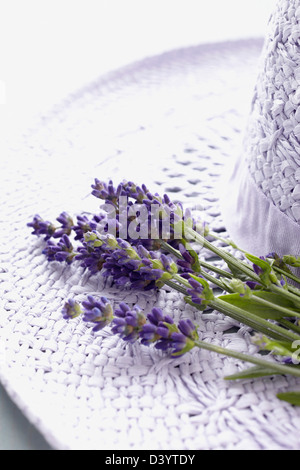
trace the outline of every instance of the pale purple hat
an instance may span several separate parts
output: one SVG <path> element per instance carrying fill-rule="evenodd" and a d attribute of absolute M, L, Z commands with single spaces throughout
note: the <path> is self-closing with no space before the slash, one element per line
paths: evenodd
<path fill-rule="evenodd" d="M 236 322 L 215 311 L 200 316 L 176 293 L 163 289 L 153 296 L 148 292 L 125 291 L 73 266 L 63 266 L 47 262 L 43 253 L 44 243 L 32 236 L 26 225 L 35 212 L 52 221 L 64 210 L 72 214 L 98 210 L 100 202 L 89 193 L 95 177 L 116 182 L 127 178 L 189 205 L 202 204 L 205 221 L 221 237 L 214 242 L 218 247 L 228 234 L 244 248 L 262 254 L 271 251 L 298 253 L 299 212 L 298 77 L 299 2 L 281 1 L 270 23 L 270 31 L 263 54 L 263 68 L 258 80 L 248 127 L 245 131 L 262 45 L 261 40 L 248 40 L 196 46 L 173 51 L 132 64 L 101 77 L 63 102 L 37 122 L 36 127 L 8 144 L 8 150 L 0 161 L 0 187 L 5 203 L 0 208 L 0 379 L 12 399 L 55 450 L 95 449 L 107 451 L 151 449 L 173 451 L 259 449 L 300 449 L 300 409 L 276 399 L 276 393 L 295 386 L 296 378 L 278 376 L 263 380 L 230 383 L 223 378 L 240 370 L 240 364 L 230 358 L 213 355 L 203 350 L 173 359 L 152 348 L 127 345 L 104 329 L 94 335 L 79 317 L 67 323 L 62 317 L 61 307 L 69 296 L 81 302 L 88 295 L 104 294 L 113 303 L 139 304 L 144 311 L 155 305 L 176 319 L 188 317 L 198 322 L 201 339 L 243 352 L 252 352 L 245 328 L 235 330 Z M 234 155 L 240 156 L 230 183 L 221 184 L 221 177 Z M 245 151 L 241 152 L 241 133 L 245 136 Z"/>
<path fill-rule="evenodd" d="M 296 0 L 281 0 L 277 4 L 269 22 L 249 118 L 244 134 L 244 144 L 227 183 L 226 197 L 220 198 L 224 220 L 231 237 L 243 248 L 261 256 L 274 251 L 281 255 L 288 254 L 299 254 L 300 250 L 300 76 L 300 2 Z"/>

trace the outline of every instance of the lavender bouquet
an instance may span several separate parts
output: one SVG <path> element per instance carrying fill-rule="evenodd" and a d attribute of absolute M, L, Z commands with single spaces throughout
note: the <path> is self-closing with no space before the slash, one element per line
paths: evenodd
<path fill-rule="evenodd" d="M 213 309 L 248 327 L 252 343 L 256 344 L 258 353 L 254 355 L 246 354 L 200 340 L 196 324 L 189 319 L 181 320 L 176 325 L 173 319 L 157 307 L 146 313 L 137 305 L 131 307 L 122 302 L 115 310 L 107 299 L 99 294 L 99 299 L 89 295 L 82 303 L 68 298 L 62 308 L 62 316 L 67 320 L 80 316 L 96 331 L 106 327 L 125 341 L 132 342 L 139 341 L 144 345 L 151 345 L 175 357 L 187 353 L 193 348 L 198 347 L 235 358 L 253 365 L 237 374 L 225 377 L 226 380 L 263 377 L 278 374 L 300 376 L 300 286 L 300 279 L 295 273 L 295 268 L 300 267 L 300 257 L 289 255 L 279 257 L 275 252 L 258 257 L 243 251 L 230 240 L 222 238 L 178 202 L 172 202 L 167 195 L 153 194 L 145 185 L 139 186 L 131 182 L 123 181 L 116 188 L 111 180 L 107 183 L 95 179 L 91 193 L 101 201 L 98 214 L 77 215 L 76 220 L 64 211 L 58 216 L 55 223 L 48 221 L 37 215 L 28 224 L 34 235 L 44 237 L 45 245 L 43 252 L 49 261 L 57 261 L 68 264 L 75 263 L 94 274 L 109 277 L 115 284 L 125 289 L 146 290 L 157 290 L 166 286 L 181 293 L 185 301 L 201 313 Z M 300 406 L 300 391 L 277 394 L 278 398 Z M 207 261 L 201 254 L 202 250 L 209 251 L 222 262 L 222 267 Z M 221 243 L 221 248 L 213 243 L 217 238 Z M 266 351 L 272 358 L 265 360 Z"/>

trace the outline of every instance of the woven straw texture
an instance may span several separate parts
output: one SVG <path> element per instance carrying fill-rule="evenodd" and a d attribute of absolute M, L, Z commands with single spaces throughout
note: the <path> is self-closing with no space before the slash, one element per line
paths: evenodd
<path fill-rule="evenodd" d="M 0 376 L 11 397 L 55 449 L 209 449 L 297 449 L 300 445 L 300 410 L 278 400 L 274 393 L 297 388 L 297 379 L 281 377 L 231 383 L 223 380 L 224 375 L 241 370 L 246 364 L 202 350 L 196 350 L 174 360 L 161 351 L 138 344 L 128 345 L 105 329 L 92 335 L 90 327 L 77 318 L 69 322 L 62 319 L 61 308 L 69 296 L 81 301 L 88 295 L 104 294 L 116 305 L 122 300 L 131 305 L 138 303 L 146 312 L 155 304 L 176 319 L 190 317 L 198 322 L 201 339 L 242 351 L 256 351 L 249 345 L 248 330 L 243 327 L 234 333 L 227 332 L 236 323 L 217 312 L 204 313 L 201 317 L 176 294 L 164 288 L 157 294 L 122 290 L 74 265 L 69 266 L 47 262 L 42 253 L 44 242 L 31 235 L 26 223 L 37 213 L 52 221 L 64 210 L 72 214 L 98 211 L 98 201 L 90 195 L 90 187 L 95 177 L 106 180 L 112 177 L 116 183 L 124 178 L 147 184 L 150 188 L 169 195 L 189 206 L 202 204 L 204 217 L 212 228 L 226 235 L 215 191 L 224 165 L 240 149 L 241 135 L 252 93 L 258 59 L 262 45 L 258 40 L 188 48 L 148 59 L 105 76 L 68 99 L 40 120 L 34 128 L 12 144 L 0 168 L 2 200 L 0 224 L 1 237 L 0 256 Z"/>
<path fill-rule="evenodd" d="M 292 220 L 298 223 L 300 222 L 300 156 L 300 54 L 299 50 L 300 38 L 300 0 L 291 0 L 289 1 L 279 1 L 268 25 L 268 33 L 265 43 L 260 72 L 253 100 L 253 107 L 246 142 L 247 156 L 250 173 L 258 186 L 268 199 Z"/>

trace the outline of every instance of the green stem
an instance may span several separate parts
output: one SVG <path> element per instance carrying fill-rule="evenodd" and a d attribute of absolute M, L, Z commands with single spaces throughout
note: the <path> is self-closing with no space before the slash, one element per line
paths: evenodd
<path fill-rule="evenodd" d="M 225 238 L 221 237 L 215 233 L 211 231 L 209 231 L 208 235 L 212 237 L 216 240 L 220 241 L 228 246 L 230 246 L 239 251 L 242 253 L 246 253 L 246 251 L 237 246 L 233 241 Z"/>
<path fill-rule="evenodd" d="M 252 269 L 231 255 L 225 251 L 215 246 L 207 240 L 201 235 L 189 227 L 185 225 L 185 231 L 191 238 L 195 240 L 203 246 L 211 251 L 222 259 L 228 264 L 233 266 L 240 271 L 248 276 L 248 277 L 261 284 L 261 279 L 256 275 Z"/>
<path fill-rule="evenodd" d="M 293 293 L 299 297 L 300 295 L 300 289 L 294 286 L 290 285 L 288 285 L 288 290 L 292 293 Z"/>
<path fill-rule="evenodd" d="M 219 280 L 213 276 L 208 273 L 204 271 L 201 271 L 201 276 L 205 278 L 207 280 L 214 284 L 214 285 L 218 287 L 224 291 L 225 290 L 230 293 L 234 292 L 231 290 L 229 290 L 229 288 L 222 283 L 223 282 Z"/>
<path fill-rule="evenodd" d="M 294 375 L 300 377 L 300 369 L 290 366 L 283 365 L 264 360 L 259 358 L 235 351 L 198 340 L 194 342 L 196 347 L 212 351 L 217 353 L 238 359 L 243 361 L 252 363 L 261 367 L 265 368 L 269 371 L 270 369 L 274 370 L 274 373 L 287 374 Z M 255 329 L 267 334 L 275 339 L 282 339 L 281 335 L 274 334 L 267 328 L 256 327 L 255 324 Z M 182 293 L 186 293 L 183 287 L 171 281 L 165 281 L 166 284 Z M 198 306 L 195 304 L 193 305 L 196 307 Z M 210 305 L 213 307 L 215 305 Z"/>
<path fill-rule="evenodd" d="M 299 340 L 299 335 L 285 329 L 274 323 L 272 323 L 250 312 L 246 312 L 238 307 L 232 305 L 228 305 L 225 301 L 217 298 L 210 302 L 210 306 L 211 306 L 222 313 L 239 321 L 242 323 L 252 327 L 252 328 L 262 332 L 261 328 L 265 328 L 265 333 L 270 336 L 274 332 L 281 336 L 281 339 L 288 340 Z"/>
<path fill-rule="evenodd" d="M 300 377 L 300 368 L 285 365 L 271 362 L 260 358 L 255 356 L 251 356 L 247 354 L 241 353 L 209 343 L 202 341 L 198 340 L 194 342 L 197 347 L 211 351 L 247 362 L 269 369 L 273 369 L 275 373 L 276 372 L 282 374 L 294 375 L 295 376 Z"/>
<path fill-rule="evenodd" d="M 212 265 L 198 258 L 198 261 L 201 266 L 224 277 L 230 278 L 234 278 L 233 274 L 226 271 L 222 269 Z M 161 242 L 161 246 L 167 251 L 175 256 L 179 259 L 183 260 L 184 259 L 179 250 L 176 249 L 166 242 L 162 240 Z"/>
<path fill-rule="evenodd" d="M 300 297 L 295 294 L 280 287 L 274 284 L 271 284 L 269 287 L 271 291 L 272 291 L 279 294 L 293 302 L 297 307 L 300 307 Z"/>
<path fill-rule="evenodd" d="M 165 241 L 164 240 L 160 240 L 161 244 L 161 247 L 165 249 L 167 251 L 172 254 L 179 259 L 183 260 L 183 256 L 181 255 L 180 251 L 175 248 Z"/>
<path fill-rule="evenodd" d="M 300 318 L 300 313 L 298 313 L 290 309 L 286 308 L 274 303 L 268 301 L 259 296 L 255 295 L 255 292 L 253 292 L 254 298 L 255 296 L 255 301 L 259 302 L 261 304 L 266 306 L 267 307 L 273 308 L 273 309 L 281 312 L 288 316 Z"/>
<path fill-rule="evenodd" d="M 218 311 L 250 327 L 255 330 L 263 333 L 277 340 L 299 340 L 299 336 L 294 333 L 287 330 L 274 323 L 272 323 L 252 313 L 243 310 L 238 307 L 228 304 L 224 301 L 216 297 L 214 300 L 209 302 L 209 306 Z M 172 278 L 189 289 L 191 287 L 188 281 L 177 274 Z M 175 282 L 171 287 L 172 287 L 181 292 L 183 291 Z M 192 304 L 197 308 L 200 307 L 196 304 Z"/>
<path fill-rule="evenodd" d="M 272 308 L 283 313 L 288 316 L 300 318 L 300 314 L 291 310 L 276 304 L 274 304 L 260 297 L 255 296 L 256 301 L 264 305 Z M 216 286 L 230 293 L 233 292 L 227 288 L 223 283 L 205 271 L 201 271 L 201 275 Z M 297 299 L 300 306 L 300 299 L 293 294 L 287 293 L 289 298 L 292 294 L 294 300 Z M 176 254 L 181 256 L 180 252 L 179 252 L 172 247 L 172 252 L 177 252 Z M 189 284 L 185 279 L 184 281 L 185 285 L 190 288 Z M 180 282 L 183 282 L 182 278 L 179 279 L 178 274 L 176 279 Z M 284 292 L 285 293 L 287 292 L 280 288 L 277 289 L 280 289 L 280 293 Z"/>
<path fill-rule="evenodd" d="M 224 277 L 232 279 L 234 278 L 234 275 L 220 268 L 213 266 L 210 264 L 202 260 L 199 260 L 200 265 L 203 267 Z"/>
<path fill-rule="evenodd" d="M 185 286 L 190 289 L 191 287 L 191 286 L 187 280 L 178 274 L 174 274 L 173 279 L 177 280 L 177 281 Z"/>
<path fill-rule="evenodd" d="M 255 292 L 254 291 L 255 300 L 259 303 L 282 313 L 288 316 L 300 318 L 300 313 L 298 313 L 290 309 L 288 309 L 277 304 L 268 301 L 258 296 L 255 296 Z M 208 273 L 202 270 L 201 274 L 203 277 L 215 285 L 223 290 L 225 290 L 230 293 L 232 293 L 233 292 L 227 288 L 223 283 Z M 184 279 L 176 275 L 176 279 L 180 282 L 187 286 L 186 287 L 190 288 L 190 286 L 188 282 Z"/>
<path fill-rule="evenodd" d="M 175 290 L 176 290 L 181 293 L 185 295 L 187 295 L 186 289 L 180 285 L 170 280 L 165 280 L 164 283 Z"/>
<path fill-rule="evenodd" d="M 300 278 L 291 273 L 288 272 L 278 267 L 273 265 L 272 268 L 273 266 L 274 271 L 278 272 L 278 273 L 282 274 L 287 277 L 299 284 L 300 284 Z"/>
<path fill-rule="evenodd" d="M 288 320 L 284 319 L 280 319 L 278 322 L 287 328 L 296 332 L 300 335 L 300 327 Z"/>
<path fill-rule="evenodd" d="M 224 287 L 223 283 L 208 273 L 202 271 L 200 276 L 215 284 L 216 286 L 220 288 L 224 291 Z M 191 286 L 188 281 L 179 274 L 175 274 L 173 277 L 173 279 L 177 280 L 179 282 L 184 285 L 188 288 L 191 289 Z M 197 274 L 199 273 L 194 273 Z"/>

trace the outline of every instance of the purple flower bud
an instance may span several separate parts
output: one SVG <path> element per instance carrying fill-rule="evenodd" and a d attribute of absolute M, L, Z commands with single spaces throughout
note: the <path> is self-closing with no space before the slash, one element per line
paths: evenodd
<path fill-rule="evenodd" d="M 155 348 L 161 350 L 165 351 L 171 348 L 172 346 L 172 341 L 169 339 L 161 339 L 155 343 Z"/>
<path fill-rule="evenodd" d="M 57 228 L 57 229 L 53 235 L 54 238 L 59 238 L 63 236 L 65 234 L 70 235 L 73 228 L 73 221 L 71 217 L 65 212 L 62 212 L 57 218 L 56 220 L 61 224 L 61 227 Z"/>
<path fill-rule="evenodd" d="M 121 303 L 118 309 L 115 310 L 115 317 L 112 323 L 112 332 L 119 335 L 126 341 L 132 342 L 139 338 L 140 338 L 140 333 L 143 327 L 146 322 L 146 318 L 141 309 L 137 305 L 131 309 L 126 303 Z"/>
<path fill-rule="evenodd" d="M 150 322 L 151 323 L 156 326 L 158 326 L 159 322 L 163 321 L 164 318 L 163 313 L 161 309 L 155 307 L 152 310 L 148 315 L 147 317 Z"/>
<path fill-rule="evenodd" d="M 172 354 L 180 355 L 180 354 L 177 353 L 183 353 L 183 350 L 186 348 L 187 344 L 187 337 L 181 333 L 179 333 L 173 332 L 171 336 L 171 340 Z"/>
<path fill-rule="evenodd" d="M 268 253 L 266 256 L 266 258 L 276 259 L 280 258 L 279 257 L 276 252 L 270 252 L 272 253 Z"/>
<path fill-rule="evenodd" d="M 194 259 L 191 255 L 181 243 L 179 245 L 179 250 L 185 261 L 190 264 L 194 263 L 195 260 Z"/>
<path fill-rule="evenodd" d="M 178 327 L 182 334 L 186 336 L 186 337 L 193 338 L 196 328 L 195 326 L 190 319 L 185 319 L 187 320 L 180 320 L 178 324 Z"/>
<path fill-rule="evenodd" d="M 39 215 L 36 215 L 31 222 L 28 223 L 27 226 L 33 228 L 32 234 L 39 236 L 41 235 L 45 235 L 45 240 L 47 240 L 51 238 L 55 232 L 56 228 L 51 222 L 43 220 Z"/>
<path fill-rule="evenodd" d="M 172 203 L 171 202 L 171 201 L 168 195 L 166 194 L 164 194 L 163 199 L 163 203 L 168 204 Z"/>
<path fill-rule="evenodd" d="M 97 331 L 103 328 L 111 322 L 113 318 L 113 311 L 112 307 L 110 303 L 106 297 L 101 297 L 98 301 L 92 296 L 88 296 L 86 301 L 82 302 L 82 305 L 84 309 L 84 315 L 83 320 L 87 322 L 91 322 L 96 323 L 92 331 Z"/>
<path fill-rule="evenodd" d="M 67 262 L 68 264 L 72 263 L 74 256 L 75 258 L 75 254 L 73 251 L 73 247 L 67 235 L 65 233 L 57 244 L 48 239 L 47 245 L 43 252 L 47 257 L 50 262 L 55 260 L 61 262 Z"/>
<path fill-rule="evenodd" d="M 69 299 L 65 304 L 62 310 L 62 314 L 64 319 L 72 319 L 80 315 L 82 312 L 80 305 L 80 304 L 73 299 Z"/>
<path fill-rule="evenodd" d="M 263 273 L 263 269 L 259 266 L 255 264 L 253 264 L 253 269 L 255 273 L 259 276 Z"/>
<path fill-rule="evenodd" d="M 259 287 L 259 283 L 258 283 L 254 281 L 246 281 L 245 284 L 252 290 L 254 290 L 258 285 Z"/>
<path fill-rule="evenodd" d="M 156 332 L 157 330 L 157 333 L 161 338 L 166 339 L 169 337 L 169 330 L 167 326 L 166 326 L 161 322 L 158 326 Z"/>
<path fill-rule="evenodd" d="M 92 219 L 93 220 L 89 220 L 87 216 L 84 215 L 80 216 L 81 215 L 77 216 L 77 224 L 73 226 L 73 229 L 76 234 L 75 239 L 76 240 L 83 240 L 84 238 L 84 234 L 96 230 L 98 223 L 103 220 L 105 216 L 104 215 L 100 216 L 94 215 Z"/>
<path fill-rule="evenodd" d="M 157 330 L 154 324 L 145 324 L 143 327 L 143 328 L 140 335 L 143 344 L 147 344 L 155 339 L 156 331 Z"/>

